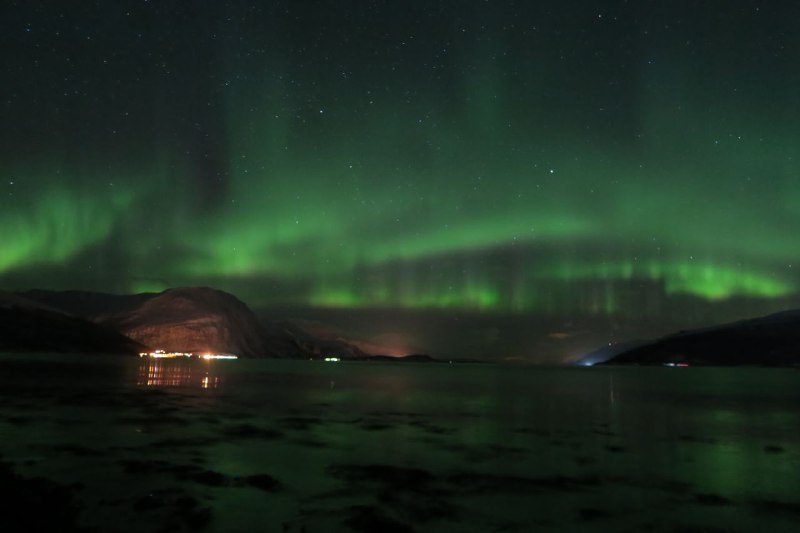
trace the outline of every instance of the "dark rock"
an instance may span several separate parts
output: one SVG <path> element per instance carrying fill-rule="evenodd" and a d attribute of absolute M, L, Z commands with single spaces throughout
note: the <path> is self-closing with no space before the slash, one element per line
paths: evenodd
<path fill-rule="evenodd" d="M 314 417 L 302 417 L 295 416 L 291 417 L 286 417 L 280 420 L 282 424 L 289 429 L 298 430 L 308 430 L 313 425 L 321 423 L 322 419 Z"/>
<path fill-rule="evenodd" d="M 361 428 L 368 431 L 380 431 L 392 428 L 393 426 L 387 423 L 374 421 L 364 422 L 366 423 L 361 424 Z"/>
<path fill-rule="evenodd" d="M 62 444 L 64 445 L 55 445 L 52 450 L 67 453 L 77 456 L 84 457 L 94 457 L 104 455 L 105 452 L 92 448 L 81 445 Z"/>
<path fill-rule="evenodd" d="M 148 494 L 136 500 L 133 505 L 133 509 L 137 511 L 146 511 L 155 509 L 163 507 L 165 505 L 163 499 L 162 499 L 151 494 Z"/>
<path fill-rule="evenodd" d="M 213 517 L 212 512 L 209 508 L 202 507 L 204 508 L 190 509 L 185 510 L 179 515 L 189 528 L 193 531 L 203 529 L 211 523 Z"/>
<path fill-rule="evenodd" d="M 434 480 L 434 476 L 427 471 L 415 468 L 405 468 L 386 465 L 370 464 L 372 465 L 332 465 L 327 470 L 329 475 L 354 483 L 375 483 L 387 486 L 394 490 L 400 490 L 416 492 L 422 492 Z"/>
<path fill-rule="evenodd" d="M 65 487 L 41 478 L 24 478 L 14 473 L 10 464 L 0 462 L 0 485 L 3 489 L 3 505 L 0 514 L 0 532 L 56 531 L 70 533 L 85 531 L 78 524 L 79 510 L 74 501 L 73 492 Z"/>
<path fill-rule="evenodd" d="M 603 483 L 600 478 L 593 476 L 574 477 L 570 476 L 558 476 L 537 478 L 508 475 L 498 475 L 473 472 L 460 472 L 449 475 L 446 479 L 456 490 L 473 493 L 520 493 L 540 491 L 550 491 L 555 490 L 567 492 L 581 491 L 599 486 Z"/>
<path fill-rule="evenodd" d="M 276 492 L 281 489 L 281 483 L 271 476 L 267 474 L 254 474 L 256 475 L 251 475 L 244 478 L 245 483 L 256 488 L 269 492 Z"/>
<path fill-rule="evenodd" d="M 158 460 L 122 460 L 120 462 L 125 473 L 145 475 L 150 474 L 171 474 L 176 478 L 183 481 L 192 481 L 200 484 L 217 487 L 224 486 L 231 484 L 231 480 L 229 477 L 217 472 L 204 469 L 200 466 L 189 464 L 176 464 Z"/>
<path fill-rule="evenodd" d="M 695 502 L 701 505 L 714 506 L 724 506 L 731 505 L 733 502 L 727 498 L 724 497 L 717 494 L 709 493 L 700 493 L 695 495 Z"/>
<path fill-rule="evenodd" d="M 252 439 L 272 440 L 282 438 L 283 434 L 275 430 L 257 427 L 251 424 L 241 424 L 223 429 L 223 434 L 229 437 L 235 438 Z"/>
<path fill-rule="evenodd" d="M 198 483 L 205 485 L 217 487 L 224 486 L 229 484 L 229 478 L 222 474 L 214 471 L 206 470 L 201 470 L 190 474 L 186 477 Z"/>
<path fill-rule="evenodd" d="M 592 521 L 600 519 L 607 518 L 611 516 L 608 512 L 600 509 L 592 508 L 580 508 L 579 511 L 579 517 L 581 521 Z"/>
<path fill-rule="evenodd" d="M 354 506 L 349 509 L 349 516 L 343 523 L 355 531 L 374 533 L 372 532 L 391 533 L 406 533 L 414 531 L 412 527 L 395 519 L 390 517 L 375 507 L 361 506 Z"/>
<path fill-rule="evenodd" d="M 760 510 L 769 513 L 779 513 L 792 515 L 800 517 L 800 502 L 788 502 L 776 500 L 758 500 L 753 503 Z"/>

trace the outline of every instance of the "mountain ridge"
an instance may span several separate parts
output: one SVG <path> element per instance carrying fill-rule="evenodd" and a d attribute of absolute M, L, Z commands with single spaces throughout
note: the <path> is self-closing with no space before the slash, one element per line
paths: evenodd
<path fill-rule="evenodd" d="M 143 349 L 143 345 L 111 329 L 82 318 L 60 311 L 55 308 L 15 294 L 0 291 L 0 351 L 11 352 L 97 353 L 112 354 L 134 354 Z"/>
<path fill-rule="evenodd" d="M 659 365 L 682 364 L 697 366 L 800 366 L 800 310 L 793 309 L 758 317 L 694 330 L 680 331 L 623 352 L 600 364 L 623 365 Z"/>
<path fill-rule="evenodd" d="M 333 352 L 359 358 L 365 355 L 360 349 L 340 339 L 317 338 L 313 334 L 287 323 L 277 323 L 260 320 L 247 305 L 232 294 L 209 287 L 176 287 L 157 293 L 144 293 L 128 295 L 110 294 L 85 291 L 50 291 L 36 289 L 14 294 L 15 296 L 92 322 L 120 333 L 149 348 L 176 351 L 231 353 L 244 357 L 305 358 Z"/>

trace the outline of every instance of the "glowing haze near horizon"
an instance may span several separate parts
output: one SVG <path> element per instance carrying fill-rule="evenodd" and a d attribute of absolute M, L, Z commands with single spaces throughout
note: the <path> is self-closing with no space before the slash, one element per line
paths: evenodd
<path fill-rule="evenodd" d="M 232 291 L 254 307 L 407 311 L 618 319 L 676 317 L 700 306 L 707 321 L 793 305 L 800 287 L 797 260 L 800 249 L 800 128 L 798 7 L 787 2 L 564 2 L 221 2 L 212 4 L 128 1 L 68 8 L 59 2 L 12 2 L 2 8 L 3 85 L 0 202 L 0 281 L 7 290 L 35 287 L 131 292 L 185 285 L 210 285 Z"/>

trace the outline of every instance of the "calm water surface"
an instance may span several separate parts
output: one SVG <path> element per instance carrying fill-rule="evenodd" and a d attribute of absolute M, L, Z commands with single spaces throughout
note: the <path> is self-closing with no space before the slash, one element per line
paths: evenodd
<path fill-rule="evenodd" d="M 305 361 L 191 361 L 62 356 L 0 355 L 0 459 L 24 478 L 42 477 L 66 488 L 80 510 L 79 525 L 106 531 L 528 531 L 532 529 L 633 531 L 792 531 L 800 528 L 800 373 L 792 369 L 557 368 L 435 364 L 329 363 Z"/>

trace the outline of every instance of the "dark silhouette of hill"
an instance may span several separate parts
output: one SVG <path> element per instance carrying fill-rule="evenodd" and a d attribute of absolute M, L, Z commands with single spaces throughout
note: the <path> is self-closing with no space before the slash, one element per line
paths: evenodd
<path fill-rule="evenodd" d="M 34 289 L 17 294 L 20 296 L 39 303 L 68 313 L 77 316 L 85 317 L 93 320 L 99 317 L 120 314 L 132 311 L 143 304 L 148 300 L 158 295 L 157 293 L 144 293 L 129 295 L 122 295 L 85 291 L 68 290 L 64 291 L 55 291 Z"/>
<path fill-rule="evenodd" d="M 20 296 L 83 318 L 112 329 L 152 349 L 176 351 L 231 353 L 245 357 L 271 357 L 304 358 L 327 353 L 365 355 L 359 349 L 342 341 L 319 338 L 288 323 L 263 322 L 241 301 L 229 293 L 205 287 L 186 287 L 167 290 L 161 293 L 148 293 L 132 295 L 118 295 L 78 291 L 50 291 L 34 290 L 21 293 Z"/>
<path fill-rule="evenodd" d="M 357 359 L 367 356 L 363 351 L 338 333 L 331 333 L 332 329 L 329 326 L 308 321 L 285 321 L 279 323 L 279 327 L 290 333 L 305 350 L 313 357 L 335 356 L 346 359 Z"/>
<path fill-rule="evenodd" d="M 228 352 L 249 357 L 265 355 L 266 351 L 261 327 L 256 317 L 245 304 L 230 294 L 212 289 L 203 287 L 171 289 L 144 299 L 139 295 L 134 295 L 129 302 L 92 317 L 97 322 L 112 328 L 150 347 L 173 351 L 210 352 Z"/>
<path fill-rule="evenodd" d="M 0 351 L 9 352 L 99 353 L 120 354 L 135 354 L 145 347 L 110 328 L 104 327 L 84 319 L 66 314 L 49 307 L 19 296 L 0 292 Z"/>
<path fill-rule="evenodd" d="M 703 329 L 680 332 L 626 351 L 609 360 L 607 364 L 659 365 L 673 363 L 685 363 L 690 365 L 727 366 L 753 365 L 760 366 L 800 366 L 800 310 L 791 310 L 763 317 Z"/>
<path fill-rule="evenodd" d="M 402 363 L 441 363 L 445 361 L 432 357 L 426 354 L 411 354 L 404 356 L 378 355 L 369 355 L 362 358 L 362 360 L 368 361 Z"/>

